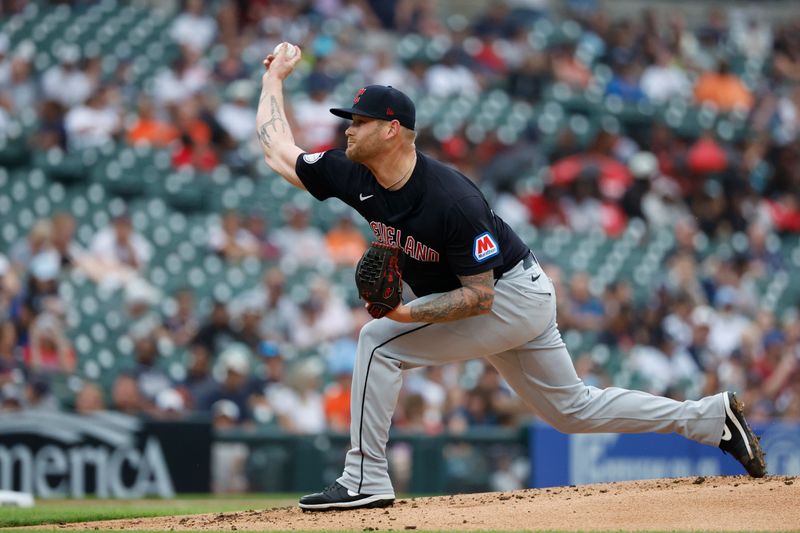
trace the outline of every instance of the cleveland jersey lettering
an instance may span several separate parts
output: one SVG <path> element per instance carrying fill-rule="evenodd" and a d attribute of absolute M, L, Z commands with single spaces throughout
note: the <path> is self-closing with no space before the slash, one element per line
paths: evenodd
<path fill-rule="evenodd" d="M 404 242 L 402 238 L 402 230 L 397 229 L 376 221 L 371 221 L 370 226 L 379 242 L 387 244 L 401 248 L 407 257 L 410 257 L 418 261 L 431 262 L 438 262 L 440 257 L 439 252 L 429 247 L 418 241 L 411 235 L 407 235 Z"/>

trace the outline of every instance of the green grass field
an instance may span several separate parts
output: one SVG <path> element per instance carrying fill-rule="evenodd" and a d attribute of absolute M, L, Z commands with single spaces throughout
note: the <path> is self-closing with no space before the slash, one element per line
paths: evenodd
<path fill-rule="evenodd" d="M 151 499 L 137 500 L 38 500 L 33 508 L 0 507 L 0 528 L 5 528 L 65 522 L 74 522 L 158 516 L 226 512 L 294 505 L 297 500 L 296 496 L 284 495 L 248 495 L 244 497 L 240 495 L 230 497 L 220 496 L 197 495 L 199 496 L 185 496 L 172 500 Z"/>

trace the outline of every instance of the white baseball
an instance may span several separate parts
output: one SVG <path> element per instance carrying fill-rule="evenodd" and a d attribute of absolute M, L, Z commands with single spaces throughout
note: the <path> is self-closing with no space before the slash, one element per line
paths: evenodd
<path fill-rule="evenodd" d="M 295 46 L 287 42 L 281 42 L 274 48 L 273 53 L 274 56 L 278 56 L 282 48 L 285 50 L 284 52 L 287 58 L 290 59 L 296 55 L 296 50 Z"/>

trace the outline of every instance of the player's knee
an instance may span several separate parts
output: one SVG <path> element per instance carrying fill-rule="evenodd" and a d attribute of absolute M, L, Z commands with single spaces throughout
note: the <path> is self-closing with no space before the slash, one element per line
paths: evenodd
<path fill-rule="evenodd" d="M 549 424 L 559 431 L 565 433 L 574 433 L 581 432 L 584 428 L 587 417 L 587 407 L 589 403 L 589 395 L 586 387 L 576 387 L 573 389 L 565 390 L 556 396 L 550 396 L 550 408 L 544 417 Z"/>
<path fill-rule="evenodd" d="M 382 331 L 384 329 L 378 320 L 372 320 L 365 324 L 361 329 L 359 335 L 359 345 L 365 347 L 372 349 L 382 343 L 386 340 L 386 334 Z"/>
<path fill-rule="evenodd" d="M 553 419 L 548 421 L 556 430 L 562 433 L 568 434 L 581 432 L 583 421 L 579 418 L 570 414 L 562 414 L 559 416 L 553 417 Z"/>

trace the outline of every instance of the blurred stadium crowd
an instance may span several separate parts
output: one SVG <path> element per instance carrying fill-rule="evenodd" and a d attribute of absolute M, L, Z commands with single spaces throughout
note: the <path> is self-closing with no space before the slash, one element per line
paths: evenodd
<path fill-rule="evenodd" d="M 418 148 L 452 164 L 479 183 L 499 213 L 525 237 L 558 287 L 559 324 L 583 379 L 596 386 L 622 385 L 686 400 L 727 389 L 743 393 L 753 420 L 800 419 L 800 282 L 795 274 L 800 266 L 800 18 L 767 19 L 756 7 L 732 10 L 712 1 L 704 19 L 687 20 L 679 11 L 644 10 L 614 17 L 593 1 L 492 1 L 468 16 L 437 2 L 410 0 L 285 0 L 157 2 L 6 0 L 0 14 L 0 376 L 3 411 L 25 408 L 74 410 L 83 413 L 106 409 L 166 419 L 211 412 L 218 428 L 271 425 L 304 435 L 349 428 L 349 375 L 359 328 L 368 318 L 352 289 L 353 266 L 368 242 L 367 228 L 338 203 L 316 204 L 275 177 L 263 162 L 253 133 L 262 57 L 282 40 L 300 44 L 304 54 L 301 72 L 286 82 L 297 143 L 310 152 L 341 146 L 345 123 L 328 113 L 368 82 L 393 85 L 412 95 L 418 105 Z M 481 425 L 514 425 L 530 418 L 490 366 L 474 361 L 408 373 L 394 426 L 433 434 Z"/>

